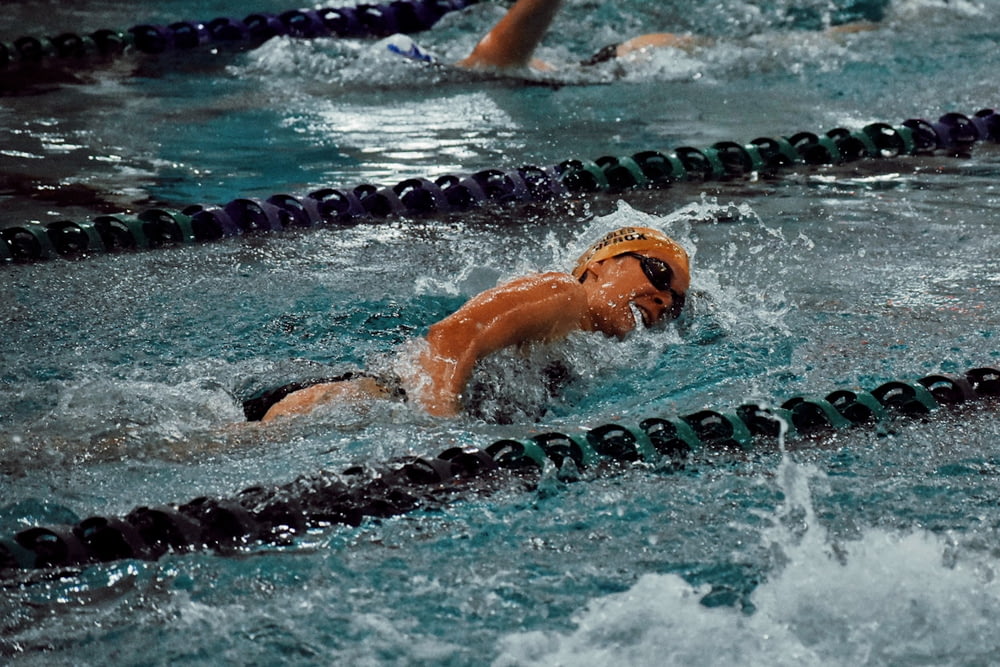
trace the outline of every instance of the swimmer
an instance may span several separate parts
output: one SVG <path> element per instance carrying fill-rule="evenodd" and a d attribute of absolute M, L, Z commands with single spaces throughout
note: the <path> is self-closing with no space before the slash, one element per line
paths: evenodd
<path fill-rule="evenodd" d="M 458 66 L 473 69 L 519 69 L 527 67 L 542 71 L 552 71 L 552 66 L 533 57 L 534 52 L 549 28 L 563 0 L 518 0 L 504 16 L 478 43 L 469 56 L 458 62 Z M 582 64 L 590 65 L 653 48 L 677 48 L 691 51 L 701 40 L 689 34 L 651 33 L 633 38 L 621 43 L 606 47 Z"/>
<path fill-rule="evenodd" d="M 609 337 L 622 339 L 637 326 L 637 313 L 646 328 L 677 318 L 681 312 L 690 283 L 689 257 L 682 247 L 660 231 L 644 227 L 623 227 L 602 237 L 583 253 L 571 273 L 549 272 L 521 277 L 483 292 L 468 301 L 454 313 L 431 326 L 407 376 L 391 382 L 365 374 L 350 374 L 309 386 L 293 385 L 272 396 L 272 405 L 255 405 L 256 416 L 247 411 L 248 418 L 268 422 L 278 417 L 303 414 L 330 402 L 355 402 L 402 396 L 432 416 L 453 417 L 462 411 L 462 395 L 478 361 L 498 351 L 530 342 L 550 343 L 564 338 L 573 331 L 599 332 Z"/>
<path fill-rule="evenodd" d="M 542 72 L 552 72 L 555 67 L 534 57 L 534 52 L 548 31 L 563 0 L 518 0 L 477 44 L 469 55 L 453 65 L 471 70 L 508 71 L 531 69 Z M 691 52 L 700 46 L 710 45 L 713 40 L 688 33 L 657 32 L 640 35 L 616 44 L 607 45 L 589 58 L 579 63 L 585 67 L 626 57 L 636 57 L 655 49 L 671 48 Z M 875 2 L 863 14 L 872 18 L 827 27 L 824 31 L 830 37 L 875 30 L 884 13 L 884 3 Z M 395 35 L 388 45 L 389 50 L 409 58 L 426 62 L 436 62 L 435 57 L 425 52 L 407 35 Z"/>

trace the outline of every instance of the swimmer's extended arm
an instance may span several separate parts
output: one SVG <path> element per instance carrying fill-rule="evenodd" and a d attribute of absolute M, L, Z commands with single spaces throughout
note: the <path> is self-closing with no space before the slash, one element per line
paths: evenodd
<path fill-rule="evenodd" d="M 615 57 L 620 57 L 638 51 L 661 48 L 674 48 L 690 52 L 700 46 L 711 42 L 707 39 L 694 36 L 690 34 L 662 33 L 650 33 L 634 37 L 619 44 L 615 49 Z"/>
<path fill-rule="evenodd" d="M 431 415 L 452 416 L 460 411 L 460 395 L 464 390 L 477 361 L 501 349 L 530 341 L 548 341 L 562 338 L 572 331 L 587 327 L 587 297 L 580 283 L 568 274 L 554 272 L 521 278 L 484 292 L 473 298 L 452 315 L 432 326 L 427 335 L 427 345 L 418 362 L 426 383 L 416 398 Z"/>
<path fill-rule="evenodd" d="M 528 66 L 535 50 L 547 31 L 560 5 L 562 0 L 519 0 L 477 45 L 469 56 L 458 63 L 459 66 L 468 67 L 520 68 Z"/>

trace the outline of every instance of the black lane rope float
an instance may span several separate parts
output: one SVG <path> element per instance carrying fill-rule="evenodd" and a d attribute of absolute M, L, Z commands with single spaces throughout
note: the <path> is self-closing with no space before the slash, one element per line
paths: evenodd
<path fill-rule="evenodd" d="M 1000 114 L 988 107 L 969 116 L 953 112 L 942 115 L 936 122 L 911 118 L 896 126 L 874 122 L 857 131 L 839 127 L 821 134 L 799 132 L 786 137 L 760 137 L 745 144 L 725 140 L 701 149 L 685 146 L 668 153 L 649 150 L 622 157 L 604 156 L 590 162 L 571 158 L 547 167 L 527 165 L 512 169 L 486 169 L 470 174 L 448 174 L 435 178 L 409 178 L 386 188 L 367 183 L 346 189 L 322 188 L 301 196 L 278 194 L 265 198 L 240 198 L 222 205 L 192 205 L 179 210 L 152 208 L 135 214 L 105 215 L 81 222 L 62 220 L 45 224 L 29 223 L 0 228 L 0 262 L 31 262 L 59 257 L 76 258 L 101 252 L 157 248 L 295 228 L 354 225 L 363 222 L 379 222 L 391 216 L 419 217 L 441 213 L 461 212 L 481 206 L 576 197 L 599 192 L 617 192 L 637 188 L 665 188 L 678 181 L 706 181 L 743 178 L 755 173 L 773 173 L 803 165 L 834 165 L 866 158 L 883 158 L 936 153 L 958 154 L 967 152 L 976 141 L 1000 142 Z"/>
<path fill-rule="evenodd" d="M 0 70 L 21 64 L 35 65 L 43 62 L 64 65 L 79 65 L 89 56 L 107 57 L 135 51 L 147 54 L 159 54 L 171 51 L 184 51 L 207 45 L 222 45 L 253 48 L 273 37 L 285 35 L 298 38 L 339 37 L 347 38 L 382 37 L 398 33 L 416 33 L 429 29 L 445 14 L 470 6 L 480 0 L 396 0 L 386 4 L 361 4 L 355 7 L 331 7 L 315 9 L 294 9 L 276 14 L 264 12 L 250 14 L 244 18 L 219 17 L 208 21 L 178 21 L 166 25 L 140 24 L 124 30 L 102 29 L 83 35 L 70 32 L 44 37 L 24 36 L 8 43 L 0 42 Z"/>
<path fill-rule="evenodd" d="M 1000 396 L 1000 370 L 983 366 L 960 374 L 932 374 L 915 381 L 889 381 L 870 391 L 836 390 L 822 398 L 794 397 L 774 408 L 747 402 L 730 414 L 707 409 L 679 417 L 650 417 L 633 426 L 609 422 L 576 435 L 552 432 L 521 439 L 500 439 L 484 448 L 452 447 L 432 457 L 413 457 L 378 467 L 355 466 L 339 473 L 323 472 L 303 476 L 283 485 L 250 487 L 229 498 L 200 497 L 183 504 L 140 506 L 121 517 L 92 516 L 73 525 L 32 527 L 0 541 L 0 573 L 35 568 L 73 567 L 122 559 L 154 560 L 169 552 L 180 553 L 198 549 L 214 549 L 223 554 L 263 544 L 290 545 L 295 536 L 309 529 L 342 524 L 357 526 L 367 517 L 390 517 L 422 508 L 440 506 L 464 490 L 488 491 L 506 475 L 532 484 L 546 467 L 552 465 L 570 482 L 575 470 L 644 462 L 667 472 L 683 469 L 685 462 L 703 453 L 751 450 L 775 441 L 784 428 L 786 438 L 814 438 L 836 430 L 865 425 L 881 428 L 900 416 L 927 419 L 944 408 L 958 408 L 974 402 L 996 404 Z"/>

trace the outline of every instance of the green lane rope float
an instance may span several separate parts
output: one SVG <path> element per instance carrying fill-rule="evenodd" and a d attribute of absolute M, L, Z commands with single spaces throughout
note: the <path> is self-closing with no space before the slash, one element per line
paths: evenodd
<path fill-rule="evenodd" d="M 837 390 L 822 397 L 793 397 L 775 408 L 749 402 L 728 413 L 705 409 L 685 416 L 644 418 L 637 425 L 603 424 L 578 434 L 546 433 L 523 439 L 501 439 L 483 448 L 452 447 L 432 457 L 414 457 L 375 467 L 355 466 L 338 473 L 322 472 L 297 478 L 286 485 L 249 487 L 229 498 L 199 497 L 187 503 L 137 507 L 122 517 L 93 516 L 72 525 L 32 527 L 0 540 L 0 573 L 10 574 L 23 569 L 74 567 L 122 559 L 154 560 L 165 554 L 210 548 L 224 554 L 261 544 L 287 544 L 305 530 L 342 524 L 357 526 L 367 517 L 391 517 L 421 508 L 441 506 L 464 491 L 486 492 L 495 484 L 512 478 L 533 484 L 548 465 L 570 473 L 569 462 L 578 470 L 643 462 L 669 473 L 681 469 L 686 461 L 714 452 L 745 451 L 773 443 L 784 427 L 787 439 L 815 437 L 837 430 L 864 426 L 883 427 L 894 419 L 910 417 L 923 420 L 971 404 L 1000 400 L 1000 368 L 981 367 L 959 374 L 932 374 L 915 381 L 889 381 L 870 391 Z"/>
<path fill-rule="evenodd" d="M 382 37 L 398 33 L 415 33 L 429 29 L 445 14 L 476 4 L 477 0 L 396 0 L 385 5 L 363 4 L 354 7 L 331 7 L 315 9 L 293 9 L 279 14 L 265 13 L 250 14 L 243 19 L 220 17 L 207 21 L 180 21 L 164 25 L 142 24 L 123 30 L 100 29 L 88 34 L 65 33 L 48 37 L 23 36 L 9 43 L 0 42 L 0 70 L 18 65 L 36 65 L 43 62 L 64 65 L 78 64 L 88 56 L 108 57 L 132 51 L 150 54 L 189 50 L 209 44 L 254 47 L 275 36 L 285 35 L 298 38 L 337 37 L 353 38 L 366 37 Z"/>
<path fill-rule="evenodd" d="M 934 122 L 912 118 L 900 124 L 872 123 L 856 131 L 838 127 L 825 133 L 799 132 L 786 137 L 761 137 L 744 144 L 725 140 L 706 148 L 680 147 L 669 153 L 650 150 L 623 157 L 605 156 L 589 161 L 569 159 L 547 167 L 527 165 L 514 169 L 486 169 L 470 174 L 446 174 L 435 179 L 411 178 L 385 188 L 366 183 L 349 189 L 323 188 L 301 196 L 278 194 L 265 198 L 240 198 L 223 205 L 192 205 L 178 210 L 155 208 L 132 214 L 105 215 L 81 222 L 62 220 L 45 224 L 25 223 L 0 229 L 0 263 L 30 262 L 60 257 L 75 258 L 104 252 L 149 249 L 290 229 L 378 222 L 392 216 L 414 217 L 463 211 L 482 206 L 583 196 L 598 192 L 617 192 L 637 188 L 665 188 L 678 181 L 705 181 L 734 179 L 806 165 L 839 164 L 856 160 L 938 153 L 951 154 L 967 152 L 976 141 L 1000 142 L 1000 114 L 987 107 L 970 116 L 948 112 Z"/>

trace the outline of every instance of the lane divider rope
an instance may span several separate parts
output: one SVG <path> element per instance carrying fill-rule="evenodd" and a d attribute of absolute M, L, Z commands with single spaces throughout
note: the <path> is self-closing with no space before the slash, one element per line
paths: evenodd
<path fill-rule="evenodd" d="M 200 497 L 185 503 L 137 507 L 124 516 L 91 516 L 72 525 L 36 526 L 0 540 L 0 575 L 26 569 L 76 567 L 122 559 L 156 560 L 165 554 L 212 548 L 223 555 L 262 544 L 288 545 L 305 530 L 340 525 L 359 526 L 366 517 L 389 517 L 428 507 L 440 507 L 470 488 L 483 492 L 513 476 L 534 484 L 547 466 L 555 466 L 571 482 L 573 470 L 646 464 L 668 473 L 677 471 L 703 454 L 746 451 L 775 442 L 784 422 L 787 439 L 815 438 L 838 430 L 861 427 L 890 428 L 896 419 L 913 418 L 927 422 L 936 415 L 955 414 L 971 404 L 997 405 L 1000 398 L 1000 369 L 980 366 L 961 374 L 934 373 L 914 381 L 891 380 L 870 391 L 840 389 L 821 397 L 796 396 L 774 407 L 748 402 L 727 413 L 706 409 L 682 416 L 645 418 L 635 425 L 608 423 L 575 433 L 552 432 L 495 441 L 484 448 L 451 447 L 435 455 L 403 459 L 377 466 L 357 465 L 341 471 L 305 475 L 283 485 L 254 485 L 228 498 Z"/>
<path fill-rule="evenodd" d="M 303 195 L 275 194 L 265 198 L 239 198 L 221 205 L 194 204 L 180 209 L 150 208 L 135 214 L 101 215 L 85 221 L 60 220 L 44 224 L 28 222 L 0 229 L 0 264 L 32 262 L 62 257 L 77 258 L 105 252 L 153 249 L 253 234 L 276 233 L 284 230 L 377 223 L 394 216 L 410 218 L 465 211 L 478 207 L 586 196 L 595 192 L 618 192 L 638 188 L 665 188 L 683 181 L 709 182 L 746 178 L 753 174 L 771 174 L 805 165 L 835 165 L 858 160 L 918 155 L 967 153 L 975 142 L 1000 142 L 1000 114 L 988 107 L 969 116 L 951 111 L 935 121 L 908 119 L 897 125 L 873 122 L 857 131 L 839 127 L 824 133 L 800 132 L 787 136 L 757 138 L 745 143 L 722 141 L 703 149 L 683 145 L 668 153 L 648 149 L 629 156 L 602 156 L 592 161 L 568 159 L 546 167 L 527 165 L 512 169 L 484 169 L 471 174 L 447 174 L 434 178 L 409 178 L 386 188 L 367 183 L 350 188 L 325 187 Z"/>
<path fill-rule="evenodd" d="M 344 38 L 383 37 L 398 33 L 412 34 L 429 29 L 446 14 L 475 4 L 480 0 L 395 0 L 386 4 L 361 4 L 354 7 L 329 7 L 314 9 L 294 9 L 276 14 L 265 12 L 253 13 L 243 18 L 219 17 L 206 21 L 179 21 L 167 24 L 140 24 L 124 30 L 101 29 L 85 34 L 68 32 L 46 37 L 23 36 L 11 42 L 0 42 L 0 70 L 21 65 L 37 66 L 42 63 L 75 66 L 83 66 L 92 57 L 108 58 L 131 52 L 158 54 L 174 51 L 188 51 L 207 45 L 253 48 L 273 37 L 286 35 L 297 38 L 339 37 Z"/>

